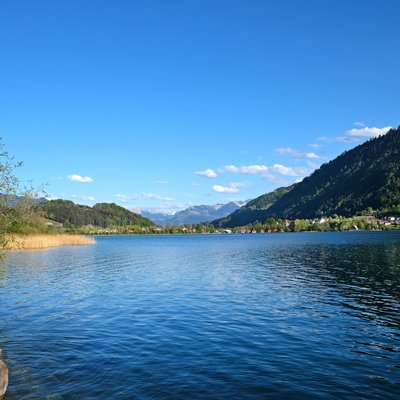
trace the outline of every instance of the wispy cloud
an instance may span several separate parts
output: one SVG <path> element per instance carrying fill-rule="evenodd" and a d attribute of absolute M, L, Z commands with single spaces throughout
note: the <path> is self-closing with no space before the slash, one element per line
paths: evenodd
<path fill-rule="evenodd" d="M 393 127 L 390 126 L 381 128 L 364 126 L 364 127 L 350 129 L 350 130 L 346 131 L 345 135 L 337 137 L 337 141 L 346 142 L 353 142 L 368 138 L 372 138 L 384 135 Z"/>
<path fill-rule="evenodd" d="M 260 165 L 256 164 L 255 165 L 241 166 L 238 167 L 234 165 L 227 165 L 223 167 L 223 170 L 230 172 L 248 175 L 258 174 L 265 173 L 268 171 L 268 167 L 264 165 Z"/>
<path fill-rule="evenodd" d="M 76 174 L 72 174 L 67 176 L 68 179 L 73 182 L 86 183 L 92 183 L 93 181 L 93 179 L 91 177 L 87 176 L 83 176 Z"/>
<path fill-rule="evenodd" d="M 132 199 L 127 196 L 122 194 L 116 194 L 116 196 L 115 196 L 120 202 L 124 203 L 128 202 L 128 200 Z"/>
<path fill-rule="evenodd" d="M 270 168 L 268 173 L 261 175 L 264 179 L 270 182 L 282 185 L 286 185 L 293 181 L 289 178 L 289 183 L 285 178 L 299 177 L 294 182 L 299 182 L 306 176 L 320 166 L 312 161 L 306 160 L 309 168 L 303 167 L 289 167 L 279 164 L 275 164 Z"/>
<path fill-rule="evenodd" d="M 277 153 L 284 156 L 289 156 L 298 159 L 318 159 L 319 157 L 318 155 L 313 152 L 302 152 L 298 150 L 288 147 L 283 147 L 279 148 L 276 148 L 275 151 Z"/>
<path fill-rule="evenodd" d="M 287 185 L 288 183 L 283 177 L 279 175 L 275 175 L 270 173 L 267 173 L 262 175 L 262 178 L 267 181 L 276 184 L 283 185 Z"/>
<path fill-rule="evenodd" d="M 195 204 L 191 202 L 188 202 L 184 203 L 163 203 L 157 206 L 140 206 L 132 208 L 128 208 L 132 211 L 137 213 L 141 213 L 143 211 L 157 212 L 162 213 L 168 215 L 172 215 L 176 213 L 178 211 L 186 209 L 194 205 Z"/>
<path fill-rule="evenodd" d="M 157 180 L 153 182 L 156 184 L 163 185 L 167 185 L 169 182 L 165 180 Z"/>
<path fill-rule="evenodd" d="M 74 194 L 69 197 L 72 199 L 82 201 L 92 202 L 96 201 L 95 197 L 93 196 L 86 196 L 76 195 Z"/>
<path fill-rule="evenodd" d="M 312 161 L 307 161 L 307 163 L 310 168 L 310 169 L 314 170 L 320 167 L 320 164 L 318 164 Z"/>
<path fill-rule="evenodd" d="M 316 150 L 321 150 L 323 147 L 323 145 L 314 143 L 313 144 L 309 144 L 309 148 L 310 147 Z"/>
<path fill-rule="evenodd" d="M 307 168 L 303 167 L 289 167 L 279 164 L 274 164 L 270 169 L 271 172 L 274 172 L 281 175 L 288 176 L 300 176 L 304 175 L 308 172 Z"/>
<path fill-rule="evenodd" d="M 154 193 L 145 192 L 140 195 L 144 198 L 156 200 L 167 201 L 174 201 L 175 199 L 174 197 L 162 196 L 158 194 Z"/>
<path fill-rule="evenodd" d="M 259 165 L 238 166 L 232 165 L 227 165 L 223 167 L 223 170 L 229 172 L 240 174 L 248 175 L 252 175 L 259 174 L 263 176 L 267 176 L 273 174 L 278 174 L 288 176 L 299 176 L 307 173 L 307 169 L 303 167 L 289 167 L 279 164 L 274 164 L 273 166 Z"/>
<path fill-rule="evenodd" d="M 320 136 L 315 139 L 319 142 L 330 143 L 335 142 L 337 139 L 335 137 L 331 136 Z"/>
<path fill-rule="evenodd" d="M 164 201 L 173 201 L 176 199 L 173 197 L 165 196 L 155 193 L 148 192 L 144 192 L 140 194 L 132 195 L 116 194 L 115 196 L 117 200 L 123 203 L 128 203 L 131 201 L 135 201 L 141 199 L 146 199 Z"/>
<path fill-rule="evenodd" d="M 226 186 L 219 185 L 215 185 L 212 187 L 213 191 L 214 191 L 218 193 L 231 193 L 229 194 L 235 193 L 239 193 L 241 188 L 245 187 L 243 183 L 232 183 Z"/>
<path fill-rule="evenodd" d="M 354 125 L 360 128 L 363 127 L 364 127 L 367 125 L 362 122 L 357 121 L 353 123 L 355 124 Z"/>
<path fill-rule="evenodd" d="M 201 176 L 207 178 L 212 178 L 210 179 L 216 178 L 218 177 L 217 173 L 214 170 L 210 169 L 205 169 L 207 170 L 200 171 L 196 171 L 195 174 L 199 176 Z"/>

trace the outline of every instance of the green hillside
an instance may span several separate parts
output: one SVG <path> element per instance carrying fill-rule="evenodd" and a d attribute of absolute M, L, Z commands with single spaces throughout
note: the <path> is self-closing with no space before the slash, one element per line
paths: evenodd
<path fill-rule="evenodd" d="M 58 222 L 63 223 L 65 227 L 73 227 L 78 228 L 87 225 L 91 225 L 104 228 L 108 228 L 114 226 L 121 226 L 138 225 L 143 227 L 155 225 L 151 220 L 128 210 L 113 203 L 99 203 L 91 207 L 84 205 L 79 205 L 67 200 L 53 200 L 37 206 L 44 212 L 46 217 Z"/>
<path fill-rule="evenodd" d="M 293 188 L 293 185 L 288 187 L 282 187 L 277 189 L 272 192 L 262 195 L 257 198 L 252 200 L 242 207 L 226 217 L 215 220 L 211 223 L 216 227 L 229 227 L 242 226 L 247 224 L 251 221 L 260 221 L 265 219 L 264 214 L 274 203 Z"/>
<path fill-rule="evenodd" d="M 230 227 L 244 225 L 258 221 L 263 222 L 266 218 L 271 217 L 286 219 L 309 218 L 337 214 L 343 216 L 352 216 L 361 211 L 367 209 L 380 210 L 400 204 L 400 128 L 390 130 L 386 135 L 370 140 L 342 154 L 335 159 L 323 165 L 302 181 L 290 187 L 288 191 L 280 196 L 276 196 L 276 200 L 270 206 L 268 200 L 276 191 L 259 197 L 229 216 L 222 220 L 214 221 L 217 226 Z M 278 191 L 285 189 L 281 187 Z"/>

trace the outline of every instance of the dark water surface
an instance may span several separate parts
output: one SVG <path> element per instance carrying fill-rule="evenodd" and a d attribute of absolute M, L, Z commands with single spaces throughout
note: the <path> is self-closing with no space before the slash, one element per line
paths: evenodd
<path fill-rule="evenodd" d="M 400 399 L 400 232 L 353 232 L 246 235 L 147 236 L 99 238 L 95 246 L 69 247 L 40 252 L 13 253 L 0 268 L 0 345 L 10 369 L 10 384 L 6 399 L 328 399 Z"/>

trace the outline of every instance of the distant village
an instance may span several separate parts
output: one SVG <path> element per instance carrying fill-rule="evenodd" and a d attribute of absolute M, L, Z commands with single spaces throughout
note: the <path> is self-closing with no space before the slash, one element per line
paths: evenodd
<path fill-rule="evenodd" d="M 236 233 L 245 234 L 255 234 L 285 232 L 320 231 L 381 230 L 400 229 L 400 217 L 396 216 L 388 216 L 381 218 L 371 215 L 350 218 L 338 217 L 323 217 L 316 219 L 307 219 L 283 220 L 271 218 L 267 219 L 264 223 L 257 223 L 243 227 L 227 228 L 219 228 L 207 223 L 201 224 L 172 225 L 162 226 L 153 226 L 143 227 L 136 225 L 101 228 L 90 225 L 75 229 L 68 229 L 77 233 L 93 235 L 119 235 L 142 234 L 199 234 L 197 233 L 228 234 Z M 47 224 L 56 226 L 60 228 L 62 224 L 49 220 Z"/>

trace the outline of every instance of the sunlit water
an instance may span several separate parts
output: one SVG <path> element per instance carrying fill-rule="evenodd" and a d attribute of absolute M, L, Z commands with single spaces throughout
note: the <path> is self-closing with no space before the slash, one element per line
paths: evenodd
<path fill-rule="evenodd" d="M 67 247 L 47 251 L 15 253 L 0 267 L 0 346 L 10 370 L 10 384 L 6 399 L 336 399 L 400 399 L 400 232 L 355 232 L 246 235 L 145 236 L 99 238 L 95 246 Z"/>

